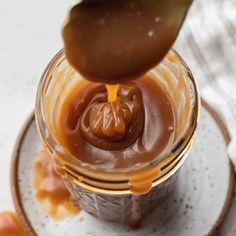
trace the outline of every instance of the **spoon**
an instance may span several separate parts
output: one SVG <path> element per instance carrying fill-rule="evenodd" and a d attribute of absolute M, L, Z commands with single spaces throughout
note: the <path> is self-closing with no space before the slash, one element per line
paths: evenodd
<path fill-rule="evenodd" d="M 98 82 L 113 84 L 123 82 L 129 80 L 138 78 L 160 62 L 170 49 L 176 38 L 183 23 L 188 10 L 193 0 L 86 0 L 72 8 L 67 21 L 64 26 L 62 34 L 63 34 L 65 54 L 70 64 L 82 75 L 87 79 Z"/>

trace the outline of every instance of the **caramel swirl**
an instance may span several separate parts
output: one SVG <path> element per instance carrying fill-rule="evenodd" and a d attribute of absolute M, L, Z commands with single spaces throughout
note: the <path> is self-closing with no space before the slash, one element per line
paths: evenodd
<path fill-rule="evenodd" d="M 82 115 L 80 121 L 80 125 L 81 131 L 84 136 L 88 142 L 95 146 L 103 149 L 112 150 L 118 150 L 126 148 L 136 141 L 143 129 L 144 123 L 144 116 L 142 104 L 142 100 L 140 91 L 136 88 L 124 85 L 122 85 L 118 93 L 118 99 L 113 102 L 107 102 L 107 97 L 106 93 L 101 93 L 95 96 L 91 101 Z"/>

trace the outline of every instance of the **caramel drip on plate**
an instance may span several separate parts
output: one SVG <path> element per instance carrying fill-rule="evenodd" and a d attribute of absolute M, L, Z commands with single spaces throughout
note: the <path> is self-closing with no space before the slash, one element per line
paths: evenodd
<path fill-rule="evenodd" d="M 70 194 L 66 188 L 62 179 L 58 174 L 54 171 L 53 166 L 48 155 L 45 151 L 41 151 L 38 155 L 34 165 L 34 186 L 36 199 L 39 201 L 42 206 L 42 208 L 46 211 L 48 215 L 57 220 L 61 220 L 69 216 L 75 215 L 79 213 L 80 209 L 74 206 L 70 198 Z"/>
<path fill-rule="evenodd" d="M 22 226 L 20 223 L 18 218 L 15 212 L 6 211 L 1 213 L 0 214 L 0 236 L 26 236 L 26 235 Z"/>

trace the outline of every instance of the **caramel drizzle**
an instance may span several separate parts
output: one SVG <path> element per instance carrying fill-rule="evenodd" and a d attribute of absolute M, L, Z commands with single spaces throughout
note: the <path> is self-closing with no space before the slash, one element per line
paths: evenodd
<path fill-rule="evenodd" d="M 119 84 L 105 84 L 107 90 L 108 96 L 108 98 L 107 98 L 110 103 L 115 102 L 117 99 L 117 95 L 119 88 Z"/>

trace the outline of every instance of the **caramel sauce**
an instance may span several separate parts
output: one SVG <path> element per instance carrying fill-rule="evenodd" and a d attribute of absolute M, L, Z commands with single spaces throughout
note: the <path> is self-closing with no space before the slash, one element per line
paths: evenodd
<path fill-rule="evenodd" d="M 79 127 L 86 140 L 96 147 L 108 150 L 119 150 L 128 147 L 133 144 L 140 134 L 142 132 L 144 120 L 143 119 L 143 113 L 142 100 L 141 96 L 140 91 L 134 88 L 134 87 L 122 85 L 120 88 L 118 97 L 114 102 L 109 102 L 109 89 L 107 94 L 106 92 L 97 93 L 89 103 L 86 108 L 81 117 Z"/>
<path fill-rule="evenodd" d="M 107 91 L 108 95 L 107 98 L 108 102 L 110 102 L 111 103 L 116 101 L 117 99 L 117 95 L 119 88 L 119 84 L 113 84 L 115 85 L 109 84 L 105 84 Z"/>
<path fill-rule="evenodd" d="M 147 171 L 147 170 L 140 173 L 129 176 L 129 185 L 131 186 L 131 190 L 133 194 L 138 195 L 146 194 L 147 193 L 151 190 L 152 186 L 152 182 L 158 177 L 159 171 L 158 169 L 154 168 L 152 168 Z"/>
<path fill-rule="evenodd" d="M 61 177 L 54 171 L 53 166 L 48 155 L 45 151 L 41 151 L 38 155 L 34 165 L 34 186 L 36 199 L 38 200 L 47 214 L 51 217 L 57 220 L 61 220 L 69 216 L 75 215 L 79 213 L 80 209 L 74 206 L 70 198 L 70 194 L 66 188 Z"/>
<path fill-rule="evenodd" d="M 116 114 L 112 113 L 111 103 L 107 102 L 107 93 L 104 85 L 83 80 L 77 84 L 71 93 L 66 97 L 61 109 L 58 120 L 59 142 L 76 157 L 85 163 L 89 163 L 106 169 L 121 168 L 128 168 L 152 161 L 169 149 L 173 141 L 175 120 L 173 110 L 170 101 L 165 93 L 151 76 L 147 75 L 139 79 L 121 84 L 120 83 L 117 100 L 115 101 L 117 108 Z M 135 191 L 140 192 L 142 188 L 150 189 L 150 183 L 145 187 L 143 182 Z M 126 128 L 122 128 L 122 122 Z"/>
<path fill-rule="evenodd" d="M 65 52 L 68 62 L 87 79 L 112 84 L 138 78 L 160 62 L 168 52 L 177 37 L 180 28 L 185 18 L 186 13 L 193 0 L 118 0 L 105 0 L 85 0 L 73 7 L 63 27 L 63 35 Z"/>
<path fill-rule="evenodd" d="M 17 217 L 16 213 L 8 211 L 4 212 L 1 212 L 0 215 L 0 236 L 26 236 L 26 235 L 22 226 L 19 221 L 18 217 Z"/>

